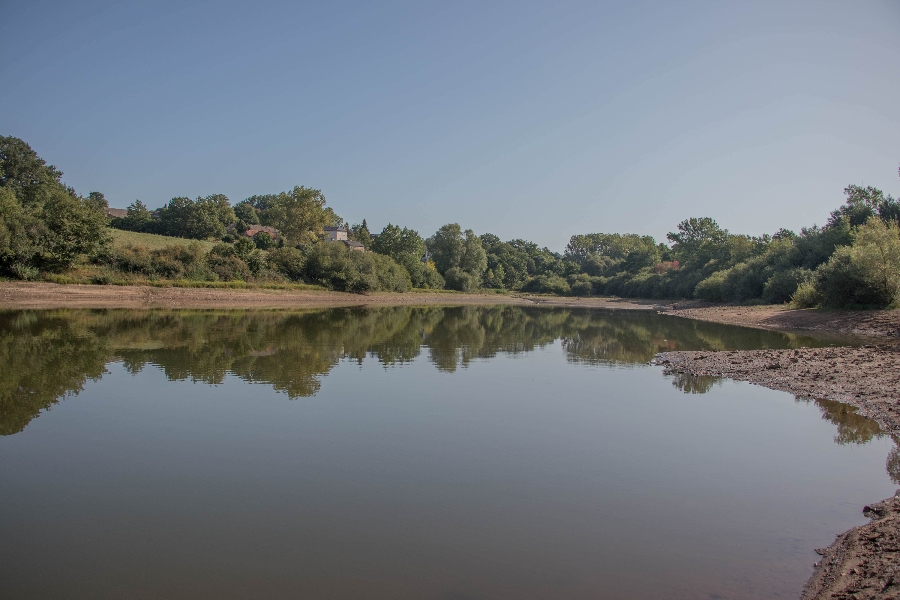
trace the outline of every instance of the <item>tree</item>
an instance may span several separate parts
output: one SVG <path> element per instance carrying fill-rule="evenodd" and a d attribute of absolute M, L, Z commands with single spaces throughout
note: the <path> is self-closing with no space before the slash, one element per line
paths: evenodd
<path fill-rule="evenodd" d="M 705 217 L 703 218 L 691 218 L 678 223 L 678 233 L 671 232 L 666 236 L 673 243 L 672 250 L 674 255 L 682 264 L 701 267 L 714 259 L 719 259 L 727 255 L 728 231 L 721 228 L 712 218 Z"/>
<path fill-rule="evenodd" d="M 62 173 L 39 157 L 31 147 L 20 138 L 11 137 L 0 137 L 0 187 L 11 189 L 23 209 L 30 210 L 41 207 L 55 190 L 65 189 L 60 181 Z"/>
<path fill-rule="evenodd" d="M 259 224 L 259 217 L 256 209 L 249 199 L 240 202 L 234 206 L 234 212 L 237 219 L 242 221 L 248 225 Z"/>
<path fill-rule="evenodd" d="M 273 199 L 266 197 L 267 207 L 262 215 L 264 224 L 276 227 L 291 245 L 315 242 L 321 238 L 325 226 L 341 226 L 343 222 L 326 204 L 325 198 L 321 191 L 296 185 L 290 192 L 283 192 Z"/>
<path fill-rule="evenodd" d="M 177 197 L 172 199 L 165 208 L 160 210 L 160 225 L 164 234 L 172 236 L 193 239 L 221 238 L 224 234 L 227 226 L 236 222 L 236 217 L 227 197 L 220 194 L 214 194 L 203 198 L 199 198 L 195 201 L 185 197 Z"/>
<path fill-rule="evenodd" d="M 458 224 L 453 223 L 441 227 L 426 243 L 428 248 L 432 253 L 432 257 L 438 271 L 443 275 L 452 268 L 458 268 L 472 276 L 475 281 L 480 281 L 482 275 L 487 268 L 487 256 L 481 244 L 481 240 L 470 230 L 463 232 Z"/>
<path fill-rule="evenodd" d="M 108 208 L 108 203 L 103 193 L 94 191 L 93 191 L 88 194 L 86 201 L 101 210 Z"/>
<path fill-rule="evenodd" d="M 155 223 L 150 212 L 140 200 L 136 200 L 126 208 L 126 216 L 120 219 L 114 220 L 112 226 L 129 231 L 146 232 L 151 232 L 154 228 Z"/>
<path fill-rule="evenodd" d="M 415 230 L 400 227 L 389 223 L 376 238 L 372 243 L 372 251 L 389 256 L 396 261 L 405 256 L 412 256 L 418 261 L 424 256 L 426 248 L 425 242 Z"/>

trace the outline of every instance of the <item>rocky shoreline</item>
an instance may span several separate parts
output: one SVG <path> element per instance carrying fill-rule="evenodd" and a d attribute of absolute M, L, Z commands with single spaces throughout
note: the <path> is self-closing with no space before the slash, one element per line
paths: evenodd
<path fill-rule="evenodd" d="M 877 343 L 853 346 L 783 350 L 665 352 L 656 356 L 654 363 L 663 366 L 667 373 L 701 377 L 722 377 L 745 381 L 805 397 L 843 402 L 857 408 L 858 414 L 875 420 L 885 432 L 900 436 L 900 311 L 831 312 L 790 310 L 782 307 L 724 307 L 680 306 L 676 304 L 664 311 L 672 316 L 784 331 L 809 330 L 865 336 Z M 877 600 L 900 599 L 900 493 L 896 496 L 863 508 L 863 513 L 873 521 L 839 535 L 831 546 L 816 551 L 823 556 L 801 594 L 801 600 L 822 600 L 828 598 Z"/>

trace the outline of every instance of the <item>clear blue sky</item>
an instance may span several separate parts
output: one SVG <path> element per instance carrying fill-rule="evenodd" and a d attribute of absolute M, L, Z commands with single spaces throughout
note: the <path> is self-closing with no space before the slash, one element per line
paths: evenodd
<path fill-rule="evenodd" d="M 520 236 L 561 251 L 571 233 L 635 232 L 663 238 L 683 218 L 709 215 L 734 232 L 756 234 L 824 222 L 848 183 L 874 185 L 897 196 L 900 189 L 900 1 L 605 2 L 60 2 L 0 0 L 0 134 L 22 137 L 42 156 L 65 172 L 64 181 L 83 194 L 98 189 L 118 208 L 140 199 L 155 208 L 174 196 L 225 193 L 234 203 L 252 194 L 279 192 L 300 184 L 321 189 L 337 212 L 352 223 L 366 218 L 375 231 L 390 221 L 415 228 L 427 236 L 447 221 L 506 239 Z"/>

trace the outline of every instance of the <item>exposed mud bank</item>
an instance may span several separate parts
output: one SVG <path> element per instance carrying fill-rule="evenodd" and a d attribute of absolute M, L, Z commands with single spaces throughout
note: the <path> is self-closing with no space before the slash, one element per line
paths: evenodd
<path fill-rule="evenodd" d="M 802 330 L 828 332 L 870 337 L 885 338 L 884 342 L 893 341 L 900 342 L 900 310 L 844 311 L 833 311 L 813 309 L 798 310 L 780 306 L 711 306 L 704 303 L 692 302 L 678 302 L 667 307 L 666 314 L 698 320 L 776 330 Z"/>
<path fill-rule="evenodd" d="M 656 302 L 600 298 L 576 298 L 537 296 L 522 294 L 469 294 L 446 292 L 423 292 L 354 294 L 321 290 L 191 288 L 172 287 L 57 284 L 34 282 L 0 282 L 0 309 L 116 308 L 134 309 L 145 308 L 199 309 L 210 308 L 310 308 L 359 306 L 498 304 L 650 310 L 656 307 Z"/>
<path fill-rule="evenodd" d="M 801 600 L 816 600 L 824 598 L 867 600 L 895 599 L 900 597 L 900 503 L 900 489 L 896 496 L 864 508 L 864 514 L 872 519 L 871 523 L 853 529 L 839 536 L 833 544 L 826 549 L 817 549 L 822 557 L 801 596 Z"/>

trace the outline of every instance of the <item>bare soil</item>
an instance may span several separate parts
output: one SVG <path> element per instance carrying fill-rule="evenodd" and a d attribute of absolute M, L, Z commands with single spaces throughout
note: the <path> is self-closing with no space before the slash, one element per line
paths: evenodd
<path fill-rule="evenodd" d="M 666 307 L 667 314 L 692 319 L 782 331 L 800 330 L 829 332 L 881 338 L 885 341 L 900 341 L 900 310 L 842 311 L 833 311 L 814 309 L 792 309 L 782 306 L 714 306 L 697 302 L 679 302 Z"/>
<path fill-rule="evenodd" d="M 702 376 L 728 377 L 790 392 L 798 396 L 840 401 L 856 407 L 861 415 L 874 419 L 885 431 L 900 435 L 900 310 L 854 311 L 793 310 L 782 307 L 762 306 L 755 307 L 712 306 L 695 303 L 676 303 L 665 310 L 673 316 L 730 324 L 786 331 L 806 330 L 864 336 L 873 342 L 861 346 L 812 349 L 721 352 L 663 352 L 654 360 L 670 371 Z M 843 532 L 828 549 L 816 550 L 823 555 L 803 592 L 801 600 L 820 600 L 828 598 L 877 600 L 900 599 L 900 493 L 898 489 L 898 496 L 863 508 L 863 513 L 873 519 L 872 523 Z"/>
<path fill-rule="evenodd" d="M 873 520 L 869 524 L 855 528 L 839 536 L 829 548 L 816 550 L 823 557 L 816 565 L 816 570 L 801 596 L 801 600 L 813 600 L 824 598 L 867 600 L 893 599 L 900 598 L 900 562 L 897 557 L 900 552 L 900 490 L 898 495 L 864 508 L 864 514 Z"/>
<path fill-rule="evenodd" d="M 657 307 L 656 303 L 650 301 L 597 298 L 567 298 L 521 294 L 468 294 L 448 292 L 423 292 L 354 294 L 324 290 L 195 288 L 175 287 L 55 284 L 39 282 L 0 282 L 0 308 L 8 309 L 107 308 L 170 308 L 177 309 L 196 308 L 311 308 L 353 306 L 495 304 L 560 306 L 649 310 Z"/>

